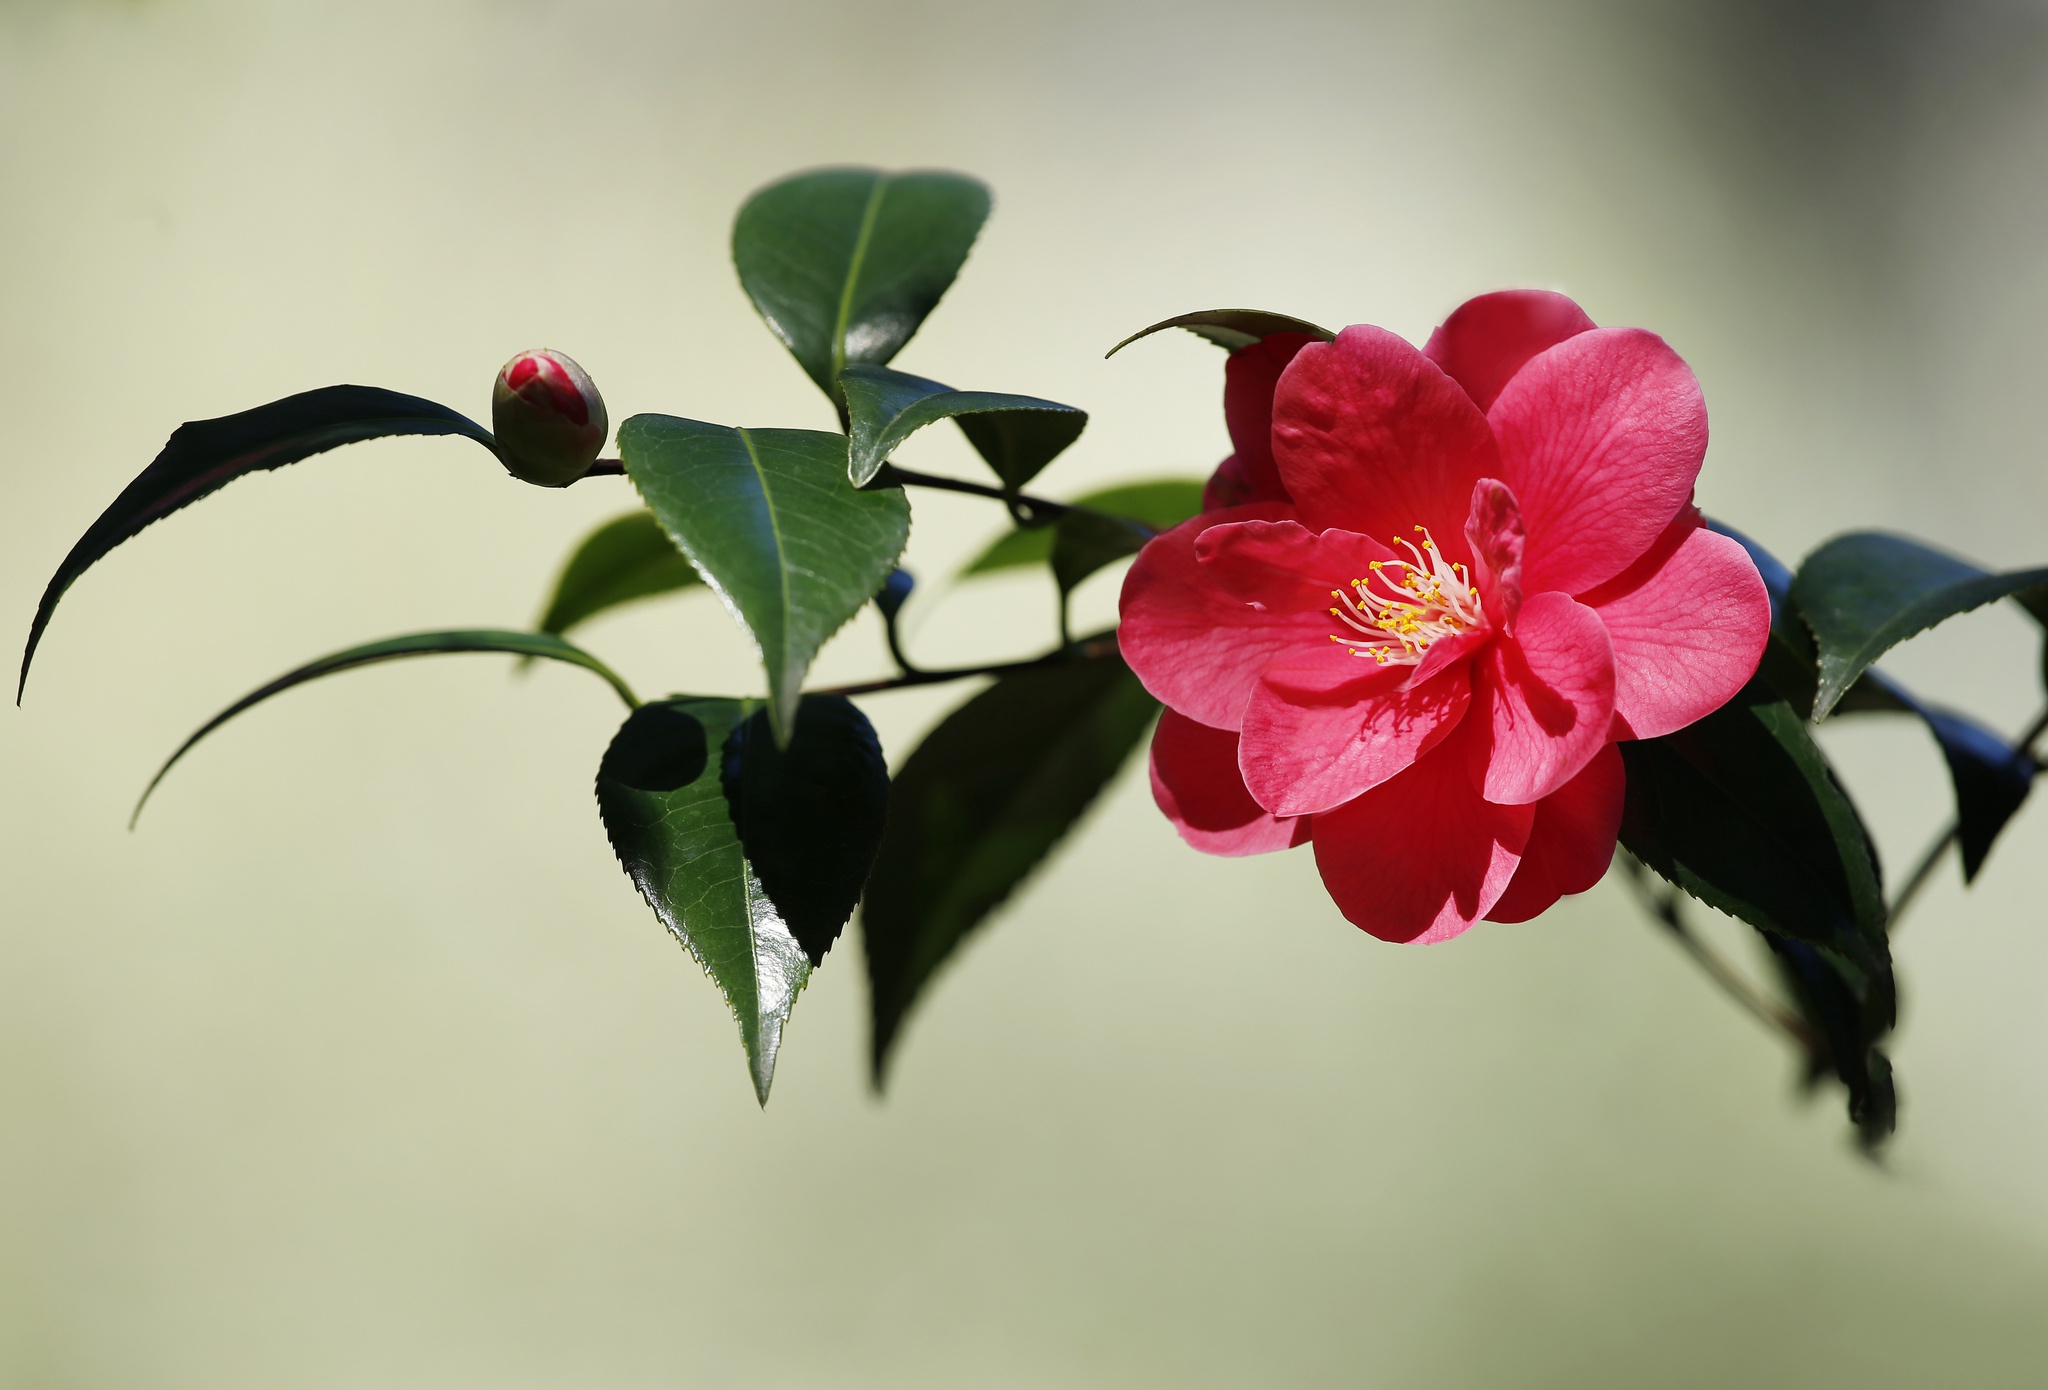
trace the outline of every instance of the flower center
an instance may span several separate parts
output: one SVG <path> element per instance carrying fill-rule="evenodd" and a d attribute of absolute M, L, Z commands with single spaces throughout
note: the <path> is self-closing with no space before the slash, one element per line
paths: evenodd
<path fill-rule="evenodd" d="M 1419 545 L 1396 537 L 1394 546 L 1407 549 L 1414 560 L 1372 561 L 1368 578 L 1351 580 L 1352 592 L 1330 591 L 1340 605 L 1329 609 L 1351 632 L 1333 634 L 1330 639 L 1351 649 L 1352 655 L 1371 658 L 1378 664 L 1416 665 L 1435 642 L 1473 629 L 1484 622 L 1481 599 L 1464 565 L 1444 561 L 1425 526 L 1414 527 L 1424 537 Z"/>

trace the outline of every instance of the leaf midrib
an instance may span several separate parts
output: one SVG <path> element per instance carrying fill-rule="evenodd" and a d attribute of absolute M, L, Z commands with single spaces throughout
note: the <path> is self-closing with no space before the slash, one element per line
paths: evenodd
<path fill-rule="evenodd" d="M 779 517 L 767 474 L 762 465 L 750 431 L 739 427 L 735 432 L 743 443 L 750 464 L 754 469 L 768 519 L 775 554 L 780 598 L 778 625 L 780 638 L 776 661 L 776 672 L 771 676 L 770 707 L 779 706 L 779 681 L 786 678 L 791 641 L 790 627 L 792 608 L 788 567 Z"/>
<path fill-rule="evenodd" d="M 852 309 L 855 288 L 859 279 L 883 198 L 892 179 L 891 175 L 879 174 L 868 197 L 839 299 L 830 349 L 831 382 L 835 383 L 846 362 L 845 336 Z"/>

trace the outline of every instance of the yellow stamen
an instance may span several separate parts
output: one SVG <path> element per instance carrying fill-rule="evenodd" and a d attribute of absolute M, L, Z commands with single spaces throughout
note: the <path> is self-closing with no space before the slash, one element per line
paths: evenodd
<path fill-rule="evenodd" d="M 1377 664 L 1418 664 L 1432 644 L 1485 623 L 1480 597 L 1463 564 L 1445 562 L 1425 526 L 1413 528 L 1424 537 L 1420 545 L 1395 537 L 1394 545 L 1407 550 L 1414 560 L 1369 561 L 1370 578 L 1351 580 L 1354 595 L 1330 591 L 1344 606 L 1330 610 L 1357 637 L 1334 633 L 1330 639 L 1350 648 L 1355 656 L 1371 656 Z M 1376 580 L 1392 591 L 1384 596 L 1373 589 Z M 1398 578 L 1385 572 L 1390 567 L 1398 574 Z"/>

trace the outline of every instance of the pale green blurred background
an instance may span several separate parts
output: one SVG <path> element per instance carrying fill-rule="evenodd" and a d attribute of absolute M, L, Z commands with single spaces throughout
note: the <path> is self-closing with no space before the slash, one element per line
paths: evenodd
<path fill-rule="evenodd" d="M 1883 1171 L 1852 1156 L 1836 1096 L 1800 1105 L 1784 1050 L 1716 996 L 1611 883 L 1527 926 L 1486 928 L 1438 949 L 1381 946 L 1341 922 L 1304 853 L 1222 862 L 1183 849 L 1128 773 L 1081 835 L 959 960 L 912 1026 L 886 1102 L 865 1090 L 865 984 L 849 938 L 799 1004 L 769 1109 L 757 1110 L 724 1006 L 619 875 L 591 810 L 590 776 L 619 711 L 582 673 L 460 658 L 374 670 L 295 693 L 227 730 L 174 775 L 132 837 L 124 816 L 155 762 L 219 704 L 304 657 L 392 631 L 528 621 L 562 550 L 629 499 L 618 480 L 552 493 L 512 484 L 465 442 L 370 444 L 241 484 L 123 548 L 64 603 L 21 711 L 0 713 L 0 1374 L 5 1387 L 2030 1386 L 2048 1383 L 2048 815 L 2029 807 L 1968 897 L 1948 872 L 1902 936 L 1904 1132 Z M 2048 14 L 2030 4 L 737 4 L 448 0 L 315 4 L 0 0 L 0 632 L 19 635 L 61 553 L 176 425 L 335 380 L 382 384 L 484 412 L 491 372 L 517 348 L 558 346 L 593 371 L 613 410 L 828 428 L 826 404 L 752 317 L 724 251 L 732 211 L 759 182 L 822 161 L 957 166 L 994 183 L 998 209 L 960 284 L 899 362 L 910 371 L 1081 403 L 1095 420 L 1045 490 L 1207 469 L 1223 451 L 1217 352 L 1185 337 L 1101 359 L 1133 327 L 1188 308 L 1239 303 L 1422 335 L 1466 294 L 1511 284 L 1566 288 L 1599 319 L 1663 332 L 1701 375 L 1715 432 L 1701 500 L 1791 558 L 1846 526 L 1903 526 L 2000 564 L 2048 560 L 2041 375 L 2048 366 Z M 1050 632 L 1042 580 L 931 592 L 998 518 L 973 500 L 918 497 L 916 647 L 932 656 L 1025 653 Z M 726 616 L 701 594 L 618 616 L 586 634 L 645 690 L 748 691 L 753 668 Z M 1890 668 L 2014 730 L 2038 701 L 2025 623 L 1993 612 L 1909 646 Z M 1949 809 L 1937 758 L 1909 726 L 1831 731 L 1896 872 Z M 868 705 L 897 759 L 955 695 L 880 696 Z M 871 614 L 826 653 L 826 679 L 883 669 Z M 969 471 L 963 446 L 934 436 L 905 461 Z"/>

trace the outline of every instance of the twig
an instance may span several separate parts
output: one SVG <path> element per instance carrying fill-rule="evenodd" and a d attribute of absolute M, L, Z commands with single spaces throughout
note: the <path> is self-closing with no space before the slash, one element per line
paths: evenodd
<path fill-rule="evenodd" d="M 983 497 L 1004 502 L 1019 528 L 1034 529 L 1053 524 L 1068 515 L 1082 515 L 1113 522 L 1138 531 L 1147 539 L 1160 533 L 1157 528 L 1136 519 L 1073 503 L 1064 503 L 987 485 L 906 470 L 891 463 L 884 465 L 870 486 L 885 485 L 915 486 Z"/>
<path fill-rule="evenodd" d="M 1005 663 L 941 670 L 908 670 L 895 677 L 807 692 L 824 695 L 855 696 L 984 676 L 999 676 L 1024 670 L 1082 660 L 1100 660 L 1117 654 L 1118 649 L 1114 634 L 1104 634 L 1056 649 L 1037 658 Z"/>
<path fill-rule="evenodd" d="M 1020 527 L 1034 528 L 1052 524 L 1070 512 L 1085 509 L 992 486 L 911 471 L 885 463 L 870 486 L 913 486 L 983 497 L 1004 502 Z"/>

